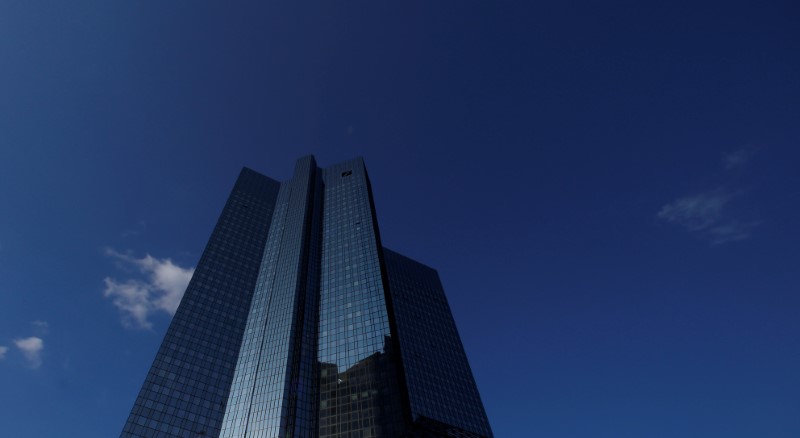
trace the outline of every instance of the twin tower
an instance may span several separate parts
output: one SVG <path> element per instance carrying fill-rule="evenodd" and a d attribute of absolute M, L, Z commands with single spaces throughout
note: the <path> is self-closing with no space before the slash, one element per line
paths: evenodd
<path fill-rule="evenodd" d="M 311 155 L 299 159 L 292 179 L 282 183 L 245 168 L 241 173 L 215 227 L 123 429 L 122 437 L 204 437 L 237 438 L 318 437 L 343 438 L 450 437 L 489 438 L 493 435 L 436 270 L 382 247 L 369 180 L 362 158 L 320 169 Z"/>

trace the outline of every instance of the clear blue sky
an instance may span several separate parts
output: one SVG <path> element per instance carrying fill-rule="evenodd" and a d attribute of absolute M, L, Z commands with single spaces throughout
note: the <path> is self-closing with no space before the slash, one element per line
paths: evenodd
<path fill-rule="evenodd" d="M 288 178 L 297 157 L 313 152 L 323 167 L 361 154 L 370 170 L 384 244 L 439 269 L 496 436 L 501 437 L 800 437 L 800 239 L 795 229 L 800 215 L 800 8 L 797 2 L 499 2 L 326 2 L 70 1 L 1 0 L 0 5 L 0 426 L 8 437 L 116 437 L 170 320 L 164 299 L 175 286 L 158 281 L 179 278 L 195 265 L 240 168 L 244 165 L 281 180 Z M 144 325 L 115 303 L 123 292 L 140 291 Z"/>

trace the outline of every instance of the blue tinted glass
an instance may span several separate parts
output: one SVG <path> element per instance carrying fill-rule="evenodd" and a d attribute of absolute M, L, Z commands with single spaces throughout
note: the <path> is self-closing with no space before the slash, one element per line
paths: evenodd
<path fill-rule="evenodd" d="M 139 394 L 121 435 L 125 437 L 178 436 L 218 436 L 232 380 L 234 368 L 261 259 L 261 254 L 270 224 L 279 183 L 245 168 L 239 177 L 216 225 Z"/>
<path fill-rule="evenodd" d="M 310 155 L 298 161 L 292 179 L 281 184 L 245 168 L 224 209 L 124 429 L 123 436 L 154 437 L 317 437 L 340 438 L 401 437 L 492 437 L 492 433 L 436 271 L 382 247 L 368 175 L 361 158 L 320 169 Z"/>

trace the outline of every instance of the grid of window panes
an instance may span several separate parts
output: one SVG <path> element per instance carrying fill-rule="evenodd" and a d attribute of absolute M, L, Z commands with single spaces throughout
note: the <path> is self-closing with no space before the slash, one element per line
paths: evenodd
<path fill-rule="evenodd" d="M 319 395 L 319 437 L 353 438 L 396 437 L 401 434 L 402 420 L 395 364 L 391 349 L 391 338 L 381 273 L 376 234 L 372 213 L 372 200 L 362 159 L 357 159 L 323 169 L 323 179 L 325 187 L 322 240 L 318 354 L 320 378 Z"/>
<path fill-rule="evenodd" d="M 293 179 L 281 185 L 271 229 L 269 234 L 240 352 L 221 436 L 263 438 L 285 436 L 296 415 L 298 368 L 302 346 L 305 292 L 316 294 L 316 290 L 308 291 L 306 272 L 311 222 L 314 179 L 316 168 L 313 158 L 307 157 L 298 161 Z"/>
<path fill-rule="evenodd" d="M 125 437 L 216 437 L 219 433 L 245 323 L 278 190 L 279 183 L 248 169 L 243 169 L 217 223 L 137 398 L 121 435 Z"/>
<path fill-rule="evenodd" d="M 384 258 L 388 274 L 394 320 L 397 330 L 405 378 L 412 415 L 416 419 L 422 416 L 491 438 L 492 433 L 470 368 L 437 272 L 433 269 L 390 250 L 384 248 Z"/>
<path fill-rule="evenodd" d="M 493 436 L 436 271 L 398 254 L 381 248 L 369 180 L 361 158 L 319 170 L 311 156 L 299 159 L 292 179 L 281 184 L 247 169 L 243 171 L 215 229 L 128 420 L 122 436 L 153 437 L 332 437 L 339 438 L 461 436 Z M 410 414 L 414 424 L 405 430 L 403 413 Z M 398 377 L 401 352 L 405 389 Z M 381 272 L 381 257 L 388 271 Z"/>

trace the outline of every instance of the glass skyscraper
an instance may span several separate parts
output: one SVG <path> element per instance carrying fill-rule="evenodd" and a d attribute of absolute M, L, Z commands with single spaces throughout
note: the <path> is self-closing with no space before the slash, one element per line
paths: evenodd
<path fill-rule="evenodd" d="M 200 437 L 247 438 L 300 437 L 343 438 L 398 437 L 493 437 L 492 432 L 436 270 L 381 246 L 370 182 L 361 158 L 320 169 L 310 155 L 298 160 L 291 180 L 281 183 L 248 169 L 243 169 L 223 210 L 124 427 L 122 437 Z"/>

